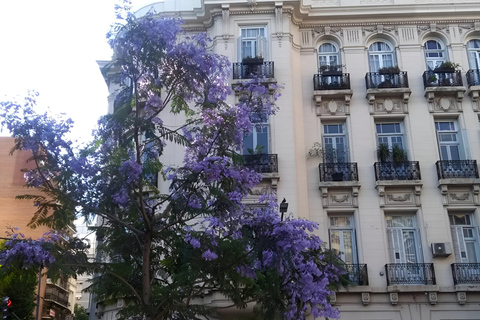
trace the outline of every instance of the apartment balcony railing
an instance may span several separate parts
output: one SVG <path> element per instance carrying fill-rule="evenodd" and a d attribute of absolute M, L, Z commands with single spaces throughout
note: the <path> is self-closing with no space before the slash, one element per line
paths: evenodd
<path fill-rule="evenodd" d="M 259 63 L 233 63 L 233 79 L 250 79 L 258 77 L 270 78 L 274 78 L 274 61 L 266 61 Z"/>
<path fill-rule="evenodd" d="M 259 173 L 278 173 L 278 158 L 277 154 L 255 154 L 253 155 L 243 155 L 243 165 Z"/>
<path fill-rule="evenodd" d="M 453 278 L 455 285 L 460 284 L 480 284 L 480 263 L 455 263 L 451 265 Z"/>
<path fill-rule="evenodd" d="M 316 74 L 313 76 L 314 90 L 350 90 L 350 75 L 347 73 L 339 73 L 338 75 Z"/>
<path fill-rule="evenodd" d="M 408 83 L 408 79 L 407 72 L 403 71 L 402 72 L 396 73 L 370 72 L 365 75 L 366 89 L 377 89 L 400 88 L 407 88 L 409 87 Z"/>
<path fill-rule="evenodd" d="M 375 176 L 377 181 L 382 180 L 421 180 L 421 176 L 420 169 L 418 161 L 402 161 L 400 162 L 375 162 L 374 166 L 375 172 Z"/>
<path fill-rule="evenodd" d="M 435 285 L 436 282 L 433 263 L 397 263 L 393 264 L 386 264 L 385 267 L 387 278 L 387 285 Z"/>
<path fill-rule="evenodd" d="M 431 87 L 440 87 L 459 86 L 463 86 L 461 71 L 458 70 L 454 71 L 424 71 L 423 75 L 424 88 Z"/>
<path fill-rule="evenodd" d="M 476 160 L 441 160 L 436 162 L 437 173 L 438 175 L 438 179 L 461 178 L 479 178 L 477 164 Z"/>
<path fill-rule="evenodd" d="M 54 302 L 66 308 L 69 306 L 68 297 L 69 296 L 61 294 L 55 293 L 45 293 L 44 300 Z"/>
<path fill-rule="evenodd" d="M 474 86 L 480 86 L 480 70 L 478 69 L 471 69 L 467 71 L 466 76 L 467 82 L 469 87 Z"/>
<path fill-rule="evenodd" d="M 368 278 L 367 265 L 365 264 L 346 264 L 344 265 L 345 271 L 349 281 L 357 285 L 361 285 L 365 286 L 368 285 Z"/>
<path fill-rule="evenodd" d="M 357 163 L 344 162 L 346 163 L 320 163 L 319 166 L 320 182 L 339 181 L 358 181 L 358 172 Z"/>

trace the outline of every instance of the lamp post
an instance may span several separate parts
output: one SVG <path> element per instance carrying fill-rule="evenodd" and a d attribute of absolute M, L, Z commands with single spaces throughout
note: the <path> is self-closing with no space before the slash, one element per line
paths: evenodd
<path fill-rule="evenodd" d="M 281 214 L 281 221 L 283 221 L 284 213 L 287 212 L 288 208 L 288 202 L 287 204 L 285 197 L 280 204 L 279 209 L 279 210 Z"/>

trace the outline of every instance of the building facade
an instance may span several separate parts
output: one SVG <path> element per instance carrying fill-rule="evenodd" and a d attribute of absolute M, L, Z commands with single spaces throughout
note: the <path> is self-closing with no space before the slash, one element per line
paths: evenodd
<path fill-rule="evenodd" d="M 252 197 L 263 191 L 274 192 L 289 203 L 288 215 L 313 220 L 319 223 L 319 234 L 329 246 L 339 252 L 347 267 L 347 273 L 353 284 L 339 290 L 330 300 L 341 310 L 341 319 L 419 319 L 426 320 L 455 319 L 480 319 L 480 183 L 477 160 L 480 156 L 480 0 L 307 0 L 285 1 L 251 0 L 166 0 L 138 10 L 139 16 L 151 10 L 157 13 L 182 17 L 187 32 L 206 32 L 213 40 L 212 50 L 228 57 L 232 63 L 232 85 L 258 74 L 284 87 L 278 102 L 279 112 L 268 119 L 259 119 L 254 131 L 245 141 L 245 163 L 265 175 L 262 183 L 252 191 Z M 171 148 L 165 155 L 165 162 L 182 161 L 180 148 Z M 167 116 L 164 122 L 179 120 Z M 113 112 L 113 95 L 109 108 Z M 206 296 L 206 304 L 213 299 Z"/>
<path fill-rule="evenodd" d="M 34 189 L 25 188 L 24 169 L 32 169 L 34 165 L 29 159 L 31 156 L 28 152 L 17 151 L 10 155 L 10 152 L 15 143 L 13 138 L 0 136 L 0 237 L 6 237 L 6 232 L 11 228 L 17 227 L 19 232 L 23 233 L 27 238 L 38 239 L 49 229 L 43 226 L 33 229 L 27 226 L 32 218 L 35 210 L 32 202 L 27 200 L 18 200 L 15 196 L 35 193 Z M 72 278 L 58 279 L 56 282 L 43 276 L 41 281 L 40 288 L 37 292 L 40 295 L 39 318 L 53 320 L 64 320 L 73 319 L 74 303 L 74 293 L 76 289 L 76 279 Z M 74 231 L 72 228 L 65 231 L 65 238 L 68 234 L 72 235 Z"/>

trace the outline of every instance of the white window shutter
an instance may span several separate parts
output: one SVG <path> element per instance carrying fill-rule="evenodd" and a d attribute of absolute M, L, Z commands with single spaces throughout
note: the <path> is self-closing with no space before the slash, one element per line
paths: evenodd
<path fill-rule="evenodd" d="M 404 255 L 405 257 L 404 251 L 402 231 L 401 229 L 388 229 L 387 232 L 389 248 L 390 261 L 393 263 L 400 263 L 405 262 L 404 259 Z"/>
<path fill-rule="evenodd" d="M 463 153 L 464 159 L 469 160 L 467 159 L 472 159 L 471 156 L 469 144 L 469 141 L 466 129 L 462 129 L 461 132 L 461 144 L 460 148 L 463 149 Z M 462 155 L 462 151 L 460 155 L 461 157 Z"/>
<path fill-rule="evenodd" d="M 267 45 L 266 37 L 259 35 L 258 34 L 256 41 L 256 55 L 262 57 L 266 60 L 268 58 Z"/>
<path fill-rule="evenodd" d="M 469 61 L 470 69 L 477 69 L 476 52 L 474 51 L 469 51 L 468 53 L 468 57 Z"/>
<path fill-rule="evenodd" d="M 244 56 L 242 41 L 242 37 L 241 36 L 237 38 L 237 61 L 240 62 L 241 62 Z"/>
<path fill-rule="evenodd" d="M 455 260 L 460 263 L 467 263 L 468 261 L 467 253 L 466 251 L 466 247 L 463 234 L 463 228 L 460 226 L 453 226 L 451 227 L 452 235 L 452 239 L 454 248 Z"/>

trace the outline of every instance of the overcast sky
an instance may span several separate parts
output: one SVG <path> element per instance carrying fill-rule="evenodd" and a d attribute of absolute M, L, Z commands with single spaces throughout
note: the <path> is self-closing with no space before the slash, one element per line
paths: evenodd
<path fill-rule="evenodd" d="M 111 56 L 111 51 L 106 41 L 105 35 L 114 19 L 114 3 L 118 0 L 0 0 L 0 100 L 19 95 L 24 96 L 29 89 L 40 92 L 39 103 L 43 106 L 49 106 L 54 113 L 64 112 L 75 121 L 75 135 L 87 138 L 99 116 L 107 112 L 107 89 L 95 60 L 108 60 Z M 134 9 L 156 1 L 150 0 L 134 0 Z"/>

